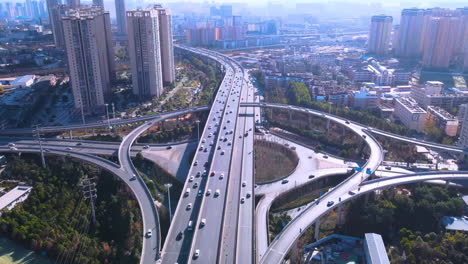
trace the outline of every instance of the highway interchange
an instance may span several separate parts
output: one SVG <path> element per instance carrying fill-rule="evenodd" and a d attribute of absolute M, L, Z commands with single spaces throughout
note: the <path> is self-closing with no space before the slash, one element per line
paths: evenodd
<path fill-rule="evenodd" d="M 236 61 L 217 53 L 207 50 L 176 46 L 181 49 L 216 62 L 224 69 L 225 76 L 213 101 L 211 107 L 205 106 L 137 118 L 113 120 L 111 126 L 136 122 L 143 123 L 127 135 L 120 144 L 89 142 L 86 147 L 77 146 L 75 141 L 48 140 L 43 143 L 47 154 L 71 156 L 103 168 L 121 178 L 130 188 L 138 201 L 143 217 L 143 231 L 145 235 L 140 263 L 153 263 L 158 260 L 167 263 L 280 263 L 294 242 L 300 237 L 301 233 L 315 223 L 324 215 L 349 200 L 377 189 L 401 184 L 438 179 L 447 180 L 468 178 L 466 172 L 448 173 L 436 172 L 421 174 L 411 174 L 364 182 L 383 162 L 383 150 L 372 134 L 388 137 L 398 140 L 435 149 L 457 153 L 465 153 L 465 149 L 404 137 L 375 129 L 333 115 L 310 109 L 286 105 L 255 102 L 255 92 L 246 72 Z M 258 107 L 279 109 L 305 113 L 330 120 L 348 128 L 361 138 L 370 149 L 370 155 L 363 168 L 369 169 L 370 173 L 356 172 L 319 198 L 318 202 L 310 204 L 284 228 L 282 232 L 268 245 L 266 221 L 257 219 L 267 217 L 267 211 L 276 197 L 307 182 L 282 185 L 276 184 L 277 188 L 255 190 L 253 157 L 254 123 Z M 138 137 L 156 123 L 172 117 L 209 109 L 210 112 L 181 194 L 178 205 L 163 248 L 160 234 L 159 219 L 154 200 L 131 160 L 131 155 L 141 150 L 141 145 L 133 146 Z M 13 147 L 0 144 L 0 152 L 40 152 L 36 142 L 26 140 Z M 107 126 L 107 122 L 97 122 L 91 124 L 41 128 L 41 133 L 58 132 Z M 117 150 L 119 165 L 102 158 L 87 153 L 100 148 L 115 152 Z M 0 131 L 2 135 L 35 134 L 35 129 L 6 129 Z M 258 216 L 254 215 L 255 195 L 265 195 L 257 207 Z M 147 236 L 148 229 L 152 231 L 153 236 Z M 257 247 L 256 257 L 253 250 Z M 331 200 L 334 205 L 327 205 Z"/>

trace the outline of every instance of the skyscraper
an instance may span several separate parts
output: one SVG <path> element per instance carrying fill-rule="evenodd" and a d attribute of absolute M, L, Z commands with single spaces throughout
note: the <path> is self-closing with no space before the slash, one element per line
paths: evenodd
<path fill-rule="evenodd" d="M 379 16 L 373 16 L 371 22 L 368 45 L 368 53 L 377 54 L 375 55 L 384 56 L 389 53 L 390 41 L 390 34 L 391 36 L 393 18 L 390 16 L 386 16 L 383 15 Z"/>
<path fill-rule="evenodd" d="M 95 6 L 82 6 L 76 9 L 71 9 L 62 21 L 66 44 L 70 81 L 72 88 L 75 108 L 80 110 L 83 115 L 89 114 L 102 113 L 105 102 L 111 92 L 110 83 L 113 78 L 114 72 L 114 61 L 111 37 L 111 30 L 109 13 L 104 11 L 101 7 Z"/>
<path fill-rule="evenodd" d="M 71 7 L 74 8 L 78 7 L 80 4 L 80 0 L 66 0 L 66 4 Z"/>
<path fill-rule="evenodd" d="M 126 34 L 126 30 L 125 5 L 125 0 L 115 0 L 116 17 L 117 21 L 117 32 L 122 35 L 124 35 Z"/>
<path fill-rule="evenodd" d="M 420 9 L 412 8 L 414 9 L 403 9 L 401 17 L 401 21 L 398 33 L 398 40 L 395 44 L 395 55 L 402 57 L 416 57 L 421 55 L 419 47 L 421 39 L 422 33 L 423 24 L 424 16 L 424 10 Z"/>
<path fill-rule="evenodd" d="M 158 9 L 154 8 L 148 8 L 144 10 L 135 10 L 127 11 L 127 29 L 129 45 L 129 54 L 131 62 L 133 89 L 133 93 L 139 96 L 140 100 L 148 99 L 153 96 L 160 96 L 163 89 L 163 84 L 160 41 Z"/>
<path fill-rule="evenodd" d="M 175 80 L 174 54 L 173 51 L 173 39 L 171 17 L 170 10 L 159 5 L 154 6 L 158 11 L 159 27 L 161 58 L 162 67 L 163 83 L 168 84 L 173 83 Z"/>
<path fill-rule="evenodd" d="M 459 17 L 443 16 L 445 17 L 432 17 L 427 25 L 426 34 L 424 38 L 423 51 L 424 51 L 423 60 L 423 67 L 428 68 L 444 69 L 448 68 L 454 55 L 455 42 L 456 42 L 459 23 Z"/>
<path fill-rule="evenodd" d="M 102 7 L 103 8 L 104 8 L 104 4 L 103 0 L 94 0 L 92 1 L 94 6 L 95 5 Z"/>
<path fill-rule="evenodd" d="M 51 27 L 54 39 L 55 46 L 60 49 L 64 48 L 64 41 L 63 29 L 61 21 L 61 16 L 64 15 L 65 9 L 64 5 L 59 5 L 57 1 L 58 0 L 47 0 L 47 5 L 49 20 Z"/>

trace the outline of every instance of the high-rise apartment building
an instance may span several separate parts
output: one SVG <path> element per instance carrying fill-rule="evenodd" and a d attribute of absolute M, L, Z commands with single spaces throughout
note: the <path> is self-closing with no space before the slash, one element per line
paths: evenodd
<path fill-rule="evenodd" d="M 58 4 L 57 0 L 47 0 L 47 5 L 49 21 L 52 31 L 56 48 L 62 49 L 65 47 L 65 43 L 62 22 L 61 23 L 61 18 L 65 13 L 66 7 L 62 5 Z"/>
<path fill-rule="evenodd" d="M 371 22 L 368 45 L 368 53 L 375 54 L 380 56 L 384 56 L 389 53 L 390 43 L 390 37 L 391 35 L 393 18 L 390 16 L 379 15 L 381 16 L 373 16 Z"/>
<path fill-rule="evenodd" d="M 116 17 L 117 23 L 117 33 L 121 35 L 125 35 L 126 33 L 126 19 L 125 0 L 115 0 Z"/>
<path fill-rule="evenodd" d="M 458 37 L 457 35 L 460 21 L 459 17 L 446 16 L 442 17 L 432 17 L 428 23 L 425 34 L 423 48 L 423 67 L 443 69 L 448 68 L 455 54 L 455 44 Z"/>
<path fill-rule="evenodd" d="M 80 110 L 83 115 L 101 113 L 104 109 L 105 102 L 111 92 L 110 83 L 114 76 L 114 60 L 111 37 L 111 30 L 109 13 L 104 11 L 103 8 L 96 6 L 82 6 L 78 8 L 69 10 L 68 14 L 62 19 L 65 38 L 70 80 L 74 97 L 74 104 L 76 109 Z"/>
<path fill-rule="evenodd" d="M 396 55 L 402 57 L 416 57 L 421 55 L 419 47 L 421 40 L 422 34 L 422 30 L 424 18 L 424 9 L 419 9 L 414 8 L 410 9 L 405 9 L 402 11 L 400 27 L 399 28 L 397 41 L 394 46 Z"/>
<path fill-rule="evenodd" d="M 104 4 L 103 0 L 94 0 L 92 1 L 93 5 L 99 6 L 103 8 L 104 8 Z"/>
<path fill-rule="evenodd" d="M 80 4 L 80 0 L 67 0 L 66 3 L 66 5 L 70 6 L 71 8 L 75 8 L 79 6 Z"/>
<path fill-rule="evenodd" d="M 459 147 L 467 148 L 468 146 L 468 104 L 462 104 L 464 105 L 460 105 L 458 115 L 459 120 L 461 123 L 461 127 L 459 135 L 459 139 L 457 143 Z"/>
<path fill-rule="evenodd" d="M 165 84 L 169 84 L 175 82 L 175 71 L 173 45 L 173 41 L 172 26 L 170 10 L 159 5 L 154 6 L 158 11 L 159 26 L 160 44 L 160 48 L 162 68 L 163 82 Z"/>
<path fill-rule="evenodd" d="M 153 96 L 160 96 L 163 89 L 163 84 L 161 56 L 161 43 L 159 29 L 159 11 L 155 8 L 148 8 L 144 10 L 135 10 L 127 11 L 127 29 L 129 44 L 129 54 L 131 62 L 133 89 L 133 93 L 139 96 L 140 100 L 148 99 Z"/>

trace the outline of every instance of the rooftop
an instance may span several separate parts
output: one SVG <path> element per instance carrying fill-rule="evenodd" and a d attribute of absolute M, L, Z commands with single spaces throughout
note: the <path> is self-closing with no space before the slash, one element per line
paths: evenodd
<path fill-rule="evenodd" d="M 32 186 L 17 186 L 4 195 L 0 197 L 0 210 L 1 210 L 8 206 L 26 193 L 30 191 L 32 188 Z"/>
<path fill-rule="evenodd" d="M 437 106 L 428 106 L 427 108 L 429 112 L 436 115 L 442 119 L 445 120 L 449 121 L 452 120 L 457 120 L 457 118 L 442 108 Z"/>
<path fill-rule="evenodd" d="M 442 222 L 446 229 L 449 230 L 455 230 L 468 231 L 468 218 L 467 220 L 465 215 L 465 217 L 453 217 L 445 216 L 442 218 Z"/>
<path fill-rule="evenodd" d="M 399 97 L 401 98 L 396 98 L 396 101 L 400 103 L 409 111 L 413 113 L 425 113 L 427 112 L 416 103 L 413 99 L 405 97 Z"/>

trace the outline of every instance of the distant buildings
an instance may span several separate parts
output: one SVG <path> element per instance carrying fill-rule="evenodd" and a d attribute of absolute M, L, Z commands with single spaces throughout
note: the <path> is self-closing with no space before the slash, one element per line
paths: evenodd
<path fill-rule="evenodd" d="M 363 87 L 358 91 L 354 91 L 351 95 L 352 106 L 353 108 L 362 109 L 366 109 L 364 108 L 371 109 L 378 108 L 380 104 L 379 96 L 376 91 L 369 91 L 369 89 L 364 87 Z"/>
<path fill-rule="evenodd" d="M 398 32 L 398 36 L 397 41 L 394 46 L 395 50 L 395 55 L 401 57 L 417 57 L 421 55 L 420 45 L 422 34 L 422 27 L 424 19 L 424 9 L 419 9 L 414 8 L 410 9 L 403 9 L 401 16 L 401 20 L 400 25 Z"/>
<path fill-rule="evenodd" d="M 172 83 L 175 79 L 172 41 L 171 20 L 168 9 L 162 8 L 159 4 L 144 10 L 137 10 L 127 11 L 127 25 L 129 44 L 129 50 L 132 69 L 133 93 L 137 95 L 142 99 L 154 96 L 160 96 L 163 90 L 163 81 L 167 83 Z"/>
<path fill-rule="evenodd" d="M 401 97 L 395 99 L 395 103 L 394 116 L 398 118 L 407 128 L 415 130 L 419 132 L 423 132 L 427 112 L 419 106 L 417 102 L 410 98 Z"/>
<path fill-rule="evenodd" d="M 74 102 L 75 108 L 80 110 L 83 115 L 101 113 L 104 109 L 104 105 L 111 92 L 110 82 L 114 77 L 114 58 L 111 39 L 111 30 L 109 13 L 104 11 L 101 7 L 95 6 L 82 6 L 79 8 L 70 10 L 68 15 L 63 18 L 63 27 L 66 43 L 66 47 L 70 80 L 74 97 Z"/>
<path fill-rule="evenodd" d="M 458 33 L 457 27 L 460 19 L 456 17 L 434 17 L 429 20 L 423 46 L 423 67 L 429 68 L 444 69 L 448 68 L 454 55 L 454 47 L 457 33 Z"/>
<path fill-rule="evenodd" d="M 67 7 L 63 5 L 59 5 L 56 0 L 47 0 L 47 8 L 48 12 L 49 22 L 51 26 L 54 39 L 55 47 L 61 49 L 65 48 L 65 44 L 63 28 L 61 18 L 64 14 L 66 8 Z"/>
<path fill-rule="evenodd" d="M 465 104 L 460 106 L 458 113 L 458 117 L 460 122 L 461 122 L 461 127 L 459 135 L 459 139 L 457 143 L 457 145 L 461 147 L 466 148 L 468 147 L 468 104 Z"/>
<path fill-rule="evenodd" d="M 374 54 L 380 56 L 384 56 L 389 54 L 390 48 L 390 38 L 392 30 L 392 26 L 393 18 L 390 16 L 386 16 L 383 15 L 379 16 L 373 16 L 371 22 L 368 45 L 368 53 Z"/>
<path fill-rule="evenodd" d="M 121 35 L 125 35 L 127 31 L 126 26 L 126 15 L 125 4 L 125 0 L 115 0 L 116 19 L 117 21 L 117 33 Z"/>
<path fill-rule="evenodd" d="M 425 109 L 429 106 L 437 106 L 442 108 L 448 111 L 454 108 L 458 107 L 462 104 L 468 103 L 468 93 L 457 92 L 451 93 L 443 93 L 443 83 L 438 81 L 429 81 L 423 86 L 418 85 L 411 87 L 411 96 L 419 105 Z"/>

